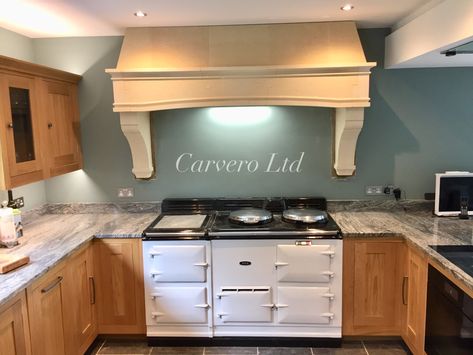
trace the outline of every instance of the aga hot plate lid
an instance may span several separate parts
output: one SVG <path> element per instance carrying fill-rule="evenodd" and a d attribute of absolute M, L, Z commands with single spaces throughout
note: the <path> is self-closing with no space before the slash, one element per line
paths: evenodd
<path fill-rule="evenodd" d="M 252 225 L 269 223 L 273 220 L 273 216 L 271 212 L 267 210 L 260 208 L 245 208 L 239 210 L 233 211 L 229 214 L 228 218 L 230 222 L 239 224 Z"/>
<path fill-rule="evenodd" d="M 310 223 L 326 223 L 328 220 L 328 216 L 326 212 L 321 210 L 309 208 L 290 208 L 292 209 L 287 209 L 283 211 L 283 215 L 282 217 L 285 222 L 312 224 Z"/>

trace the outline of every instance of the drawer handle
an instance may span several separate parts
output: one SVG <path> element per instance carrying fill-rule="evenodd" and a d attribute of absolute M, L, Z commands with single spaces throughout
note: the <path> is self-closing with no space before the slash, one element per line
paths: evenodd
<path fill-rule="evenodd" d="M 89 287 L 90 293 L 90 304 L 95 304 L 96 300 L 96 294 L 95 281 L 93 276 L 89 277 L 89 281 L 90 289 Z"/>
<path fill-rule="evenodd" d="M 63 277 L 62 276 L 58 276 L 56 280 L 48 286 L 42 289 L 41 288 L 41 293 L 46 293 L 48 292 L 57 286 L 63 279 Z"/>
<path fill-rule="evenodd" d="M 11 129 L 12 127 L 13 129 L 13 123 L 11 122 L 7 124 L 7 127 Z"/>
<path fill-rule="evenodd" d="M 408 300 L 407 289 L 408 276 L 404 276 L 403 278 L 402 289 L 402 299 L 403 305 L 407 305 Z"/>

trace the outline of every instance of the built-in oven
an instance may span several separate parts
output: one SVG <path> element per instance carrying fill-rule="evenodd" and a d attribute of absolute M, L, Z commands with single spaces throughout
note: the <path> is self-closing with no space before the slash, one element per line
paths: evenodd
<path fill-rule="evenodd" d="M 473 354 L 473 299 L 466 294 L 437 270 L 429 265 L 428 278 L 427 311 L 426 326 L 425 351 L 429 355 L 469 355 Z"/>

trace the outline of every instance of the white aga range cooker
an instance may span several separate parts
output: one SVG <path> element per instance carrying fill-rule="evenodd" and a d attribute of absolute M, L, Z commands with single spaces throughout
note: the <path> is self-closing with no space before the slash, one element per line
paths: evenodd
<path fill-rule="evenodd" d="M 255 199 L 167 199 L 162 202 L 162 213 L 144 232 L 143 250 L 145 281 L 147 336 L 155 338 L 188 337 L 219 339 L 260 338 L 341 339 L 342 297 L 342 241 L 339 227 L 326 212 L 326 201 L 322 198 L 293 198 Z"/>

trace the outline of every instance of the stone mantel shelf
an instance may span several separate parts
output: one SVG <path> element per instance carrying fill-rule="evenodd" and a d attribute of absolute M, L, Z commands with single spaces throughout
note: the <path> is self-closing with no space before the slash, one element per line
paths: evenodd
<path fill-rule="evenodd" d="M 370 70 L 376 63 L 366 62 L 354 23 L 346 22 L 329 23 L 283 24 L 227 26 L 209 26 L 182 28 L 141 28 L 127 29 L 117 68 L 106 70 L 112 78 L 114 93 L 114 111 L 120 113 L 120 123 L 131 149 L 135 178 L 148 179 L 156 175 L 153 158 L 150 115 L 152 111 L 187 108 L 229 106 L 255 106 L 259 105 L 328 107 L 334 109 L 334 157 L 333 168 L 336 176 L 352 176 L 355 171 L 355 153 L 357 138 L 363 126 L 364 108 L 370 106 L 369 89 Z"/>
<path fill-rule="evenodd" d="M 313 66 L 294 65 L 290 66 L 277 65 L 271 66 L 240 66 L 220 67 L 158 68 L 142 68 L 130 70 L 106 69 L 106 72 L 112 75 L 112 80 L 117 78 L 144 79 L 154 78 L 179 77 L 205 77 L 207 75 L 211 77 L 216 76 L 230 76 L 253 75 L 261 77 L 279 75 L 283 76 L 290 75 L 302 75 L 306 74 L 313 75 L 348 75 L 356 73 L 361 73 L 366 75 L 370 75 L 370 69 L 377 64 L 374 62 L 366 62 L 362 63 L 354 63 L 339 65 Z"/>

